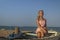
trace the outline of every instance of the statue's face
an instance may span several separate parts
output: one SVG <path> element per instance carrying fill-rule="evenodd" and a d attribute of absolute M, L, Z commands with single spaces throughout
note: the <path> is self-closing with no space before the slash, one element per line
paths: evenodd
<path fill-rule="evenodd" d="M 41 10 L 39 13 L 40 17 L 43 17 L 43 12 Z"/>

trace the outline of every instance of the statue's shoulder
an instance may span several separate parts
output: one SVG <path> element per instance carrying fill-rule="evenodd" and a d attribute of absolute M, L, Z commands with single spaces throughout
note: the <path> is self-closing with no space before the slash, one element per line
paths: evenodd
<path fill-rule="evenodd" d="M 44 17 L 44 21 L 48 21 L 45 19 Z"/>

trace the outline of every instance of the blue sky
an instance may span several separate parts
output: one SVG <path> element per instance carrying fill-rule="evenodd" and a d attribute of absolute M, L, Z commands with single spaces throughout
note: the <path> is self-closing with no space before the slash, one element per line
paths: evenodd
<path fill-rule="evenodd" d="M 47 20 L 47 26 L 49 26 L 60 27 L 60 0 L 0 0 L 0 26 L 36 26 L 36 21 L 35 23 L 37 15 L 39 10 L 42 10 L 40 9 L 44 10 L 44 14 L 46 14 L 44 16 Z"/>

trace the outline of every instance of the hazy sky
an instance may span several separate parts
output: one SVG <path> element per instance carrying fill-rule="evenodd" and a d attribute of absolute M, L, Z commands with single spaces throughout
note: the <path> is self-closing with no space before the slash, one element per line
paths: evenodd
<path fill-rule="evenodd" d="M 0 0 L 0 26 L 36 26 L 36 21 L 35 23 L 38 11 L 42 9 L 43 11 L 44 9 L 44 13 L 45 15 L 44 16 L 47 20 L 47 26 L 51 26 L 58 27 L 59 26 L 60 28 L 60 0 Z"/>

